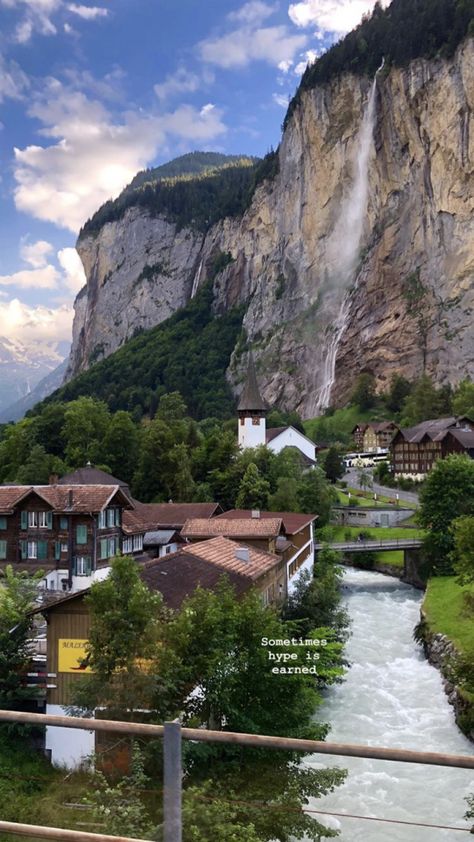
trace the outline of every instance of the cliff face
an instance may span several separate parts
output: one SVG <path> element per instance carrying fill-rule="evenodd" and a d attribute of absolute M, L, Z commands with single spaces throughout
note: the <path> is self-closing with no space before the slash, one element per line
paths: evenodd
<path fill-rule="evenodd" d="M 343 403 L 361 370 L 373 373 L 381 390 L 395 371 L 413 380 L 425 370 L 438 382 L 456 382 L 468 373 L 474 374 L 474 332 L 470 330 L 474 296 L 474 133 L 471 126 L 474 103 L 474 43 L 471 38 L 459 48 L 452 62 L 416 60 L 407 68 L 379 75 L 373 101 L 369 146 L 362 155 L 363 128 L 371 93 L 369 81 L 345 75 L 329 84 L 305 93 L 286 130 L 279 151 L 279 174 L 259 187 L 245 216 L 221 221 L 205 234 L 176 226 L 133 207 L 121 221 L 106 224 L 96 236 L 79 240 L 78 247 L 88 277 L 87 290 L 79 295 L 68 377 L 113 351 L 138 330 L 155 325 L 185 303 L 211 272 L 218 254 L 229 251 L 233 259 L 214 279 L 216 309 L 220 311 L 240 301 L 247 304 L 244 325 L 256 359 L 261 388 L 267 401 L 312 417 L 321 403 Z M 228 375 L 238 390 L 245 362 L 235 352 Z"/>

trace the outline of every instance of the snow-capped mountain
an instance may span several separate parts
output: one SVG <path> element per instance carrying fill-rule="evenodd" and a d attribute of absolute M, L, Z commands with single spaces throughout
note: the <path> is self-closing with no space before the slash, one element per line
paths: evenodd
<path fill-rule="evenodd" d="M 69 350 L 69 343 L 64 341 L 56 342 L 42 342 L 34 341 L 27 343 L 13 338 L 0 337 L 0 412 L 30 393 L 41 380 L 61 364 Z"/>

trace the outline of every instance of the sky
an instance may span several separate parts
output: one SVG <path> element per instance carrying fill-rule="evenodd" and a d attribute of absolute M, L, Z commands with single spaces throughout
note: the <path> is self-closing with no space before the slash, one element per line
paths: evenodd
<path fill-rule="evenodd" d="M 371 11 L 376 0 L 303 0 L 295 3 L 267 0 L 95 0 L 86 3 L 63 0 L 0 0 L 0 337 L 30 343 L 70 340 L 74 297 L 86 280 L 74 246 L 80 226 L 108 199 L 116 197 L 138 171 L 196 149 L 261 156 L 278 145 L 286 107 L 307 64 L 358 23 L 363 14 Z"/>

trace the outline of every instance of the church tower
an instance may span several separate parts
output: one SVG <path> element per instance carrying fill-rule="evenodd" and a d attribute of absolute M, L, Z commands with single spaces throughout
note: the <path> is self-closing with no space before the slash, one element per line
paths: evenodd
<path fill-rule="evenodd" d="M 253 448 L 266 444 L 266 416 L 268 409 L 260 394 L 258 386 L 252 353 L 250 351 L 248 365 L 247 379 L 238 404 L 238 443 L 241 448 Z"/>

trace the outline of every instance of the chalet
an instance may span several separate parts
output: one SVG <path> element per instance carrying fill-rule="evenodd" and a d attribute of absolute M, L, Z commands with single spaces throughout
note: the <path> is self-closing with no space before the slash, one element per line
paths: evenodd
<path fill-rule="evenodd" d="M 182 536 L 191 542 L 219 535 L 235 540 L 241 541 L 247 545 L 278 554 L 285 563 L 287 588 L 290 593 L 296 580 L 296 575 L 302 568 L 312 570 L 314 558 L 314 522 L 317 516 L 313 514 L 303 514 L 284 512 L 269 512 L 245 510 L 233 510 L 206 521 L 197 519 L 188 521 L 181 532 Z"/>
<path fill-rule="evenodd" d="M 162 594 L 164 602 L 170 609 L 179 610 L 185 599 L 194 593 L 198 586 L 210 590 L 215 589 L 225 575 L 239 597 L 253 588 L 258 590 L 265 605 L 282 601 L 286 596 L 285 564 L 280 556 L 239 544 L 222 537 L 216 537 L 207 541 L 183 546 L 175 553 L 146 562 L 141 568 L 141 576 L 149 588 Z M 40 609 L 47 621 L 47 667 L 48 681 L 46 713 L 52 715 L 67 715 L 72 700 L 71 692 L 87 670 L 83 663 L 90 631 L 90 613 L 84 598 L 88 593 L 88 589 L 64 597 Z M 94 733 L 86 730 L 75 730 L 46 727 L 46 747 L 53 762 L 72 768 L 93 752 L 95 747 Z"/>
<path fill-rule="evenodd" d="M 311 466 L 316 465 L 316 445 L 306 436 L 291 426 L 266 429 L 266 417 L 268 413 L 268 408 L 259 391 L 252 354 L 250 355 L 246 382 L 238 403 L 238 442 L 241 449 L 266 446 L 275 453 L 279 453 L 286 447 L 295 448 L 301 455 L 306 465 Z"/>
<path fill-rule="evenodd" d="M 92 579 L 106 575 L 101 571 L 109 566 L 109 560 L 121 549 L 122 523 L 123 512 L 132 507 L 131 501 L 119 485 L 106 484 L 88 485 L 55 484 L 43 486 L 0 485 L 0 567 L 11 564 L 16 568 L 34 573 L 39 570 L 44 572 L 43 586 L 51 590 L 76 590 L 87 586 Z"/>
<path fill-rule="evenodd" d="M 423 479 L 433 466 L 436 461 L 452 454 L 465 454 L 474 459 L 474 422 L 466 417 L 457 418 L 451 417 L 442 419 L 428 420 L 410 428 L 401 429 L 396 433 L 391 445 L 391 457 L 394 476 L 402 478 Z"/>
<path fill-rule="evenodd" d="M 218 503 L 153 503 L 145 504 L 133 499 L 133 508 L 124 513 L 122 525 L 123 535 L 122 553 L 127 554 L 141 553 L 145 549 L 154 550 L 157 555 L 165 555 L 176 551 L 183 540 L 179 535 L 187 519 L 194 518 L 208 519 L 223 511 Z"/>
<path fill-rule="evenodd" d="M 353 428 L 352 433 L 356 449 L 361 452 L 378 452 L 382 450 L 388 450 L 392 440 L 398 428 L 394 422 L 390 421 L 372 422 L 364 424 L 358 424 Z"/>

